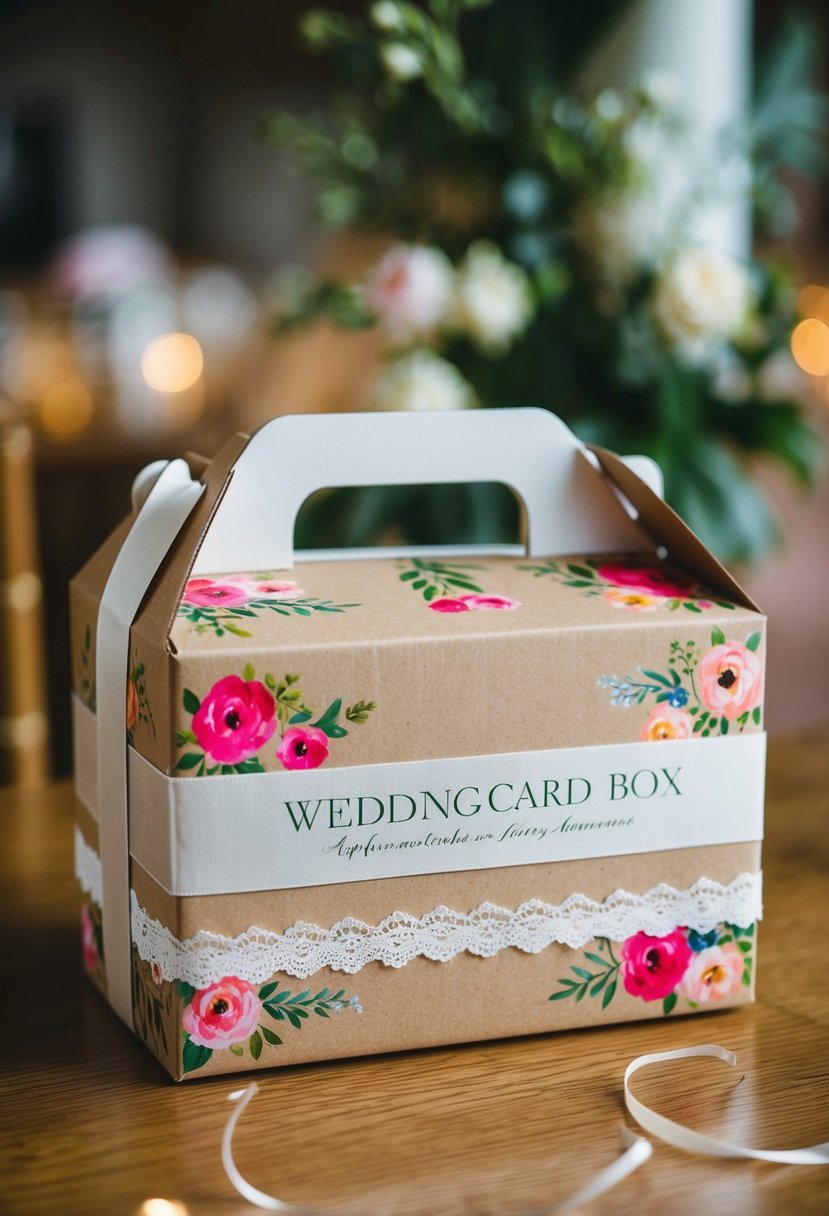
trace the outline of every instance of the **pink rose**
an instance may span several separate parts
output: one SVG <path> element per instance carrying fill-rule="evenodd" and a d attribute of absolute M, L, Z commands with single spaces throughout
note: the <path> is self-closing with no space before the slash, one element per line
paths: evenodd
<path fill-rule="evenodd" d="M 693 720 L 688 711 L 681 708 L 671 707 L 668 703 L 663 703 L 652 710 L 648 718 L 641 728 L 640 737 L 643 742 L 688 739 L 692 737 L 693 727 Z"/>
<path fill-rule="evenodd" d="M 734 719 L 756 707 L 761 700 L 763 689 L 763 676 L 761 660 L 747 646 L 735 641 L 727 641 L 711 648 L 700 661 L 698 672 L 701 699 L 708 710 L 727 719 Z"/>
<path fill-rule="evenodd" d="M 295 581 L 275 578 L 248 573 L 236 573 L 222 576 L 221 582 L 233 585 L 245 590 L 248 599 L 261 599 L 265 598 L 282 599 L 293 599 L 301 597 L 304 592 Z"/>
<path fill-rule="evenodd" d="M 254 584 L 257 598 L 265 598 L 291 600 L 300 598 L 304 593 L 303 589 L 298 586 L 296 582 L 275 580 L 268 580 Z"/>
<path fill-rule="evenodd" d="M 182 1025 L 192 1041 L 198 1045 L 213 1049 L 229 1047 L 248 1038 L 256 1028 L 261 1010 L 261 1003 L 253 987 L 247 982 L 234 977 L 226 977 L 218 982 L 196 992 L 182 1014 Z"/>
<path fill-rule="evenodd" d="M 82 945 L 83 964 L 86 971 L 94 973 L 98 971 L 99 959 L 94 923 L 88 908 L 85 904 L 81 911 Z"/>
<path fill-rule="evenodd" d="M 286 769 L 295 770 L 317 768 L 327 759 L 329 752 L 327 735 L 320 729 L 315 727 L 298 727 L 289 728 L 283 736 L 276 752 L 277 757 Z"/>
<path fill-rule="evenodd" d="M 695 585 L 689 578 L 669 567 L 643 564 L 634 564 L 622 562 L 608 562 L 598 566 L 598 573 L 601 578 L 618 587 L 631 587 L 649 594 L 669 598 L 683 598 L 690 595 Z"/>
<path fill-rule="evenodd" d="M 521 606 L 519 602 L 504 596 L 480 594 L 468 594 L 460 597 L 461 601 L 473 610 L 513 610 Z"/>
<path fill-rule="evenodd" d="M 744 959 L 737 945 L 732 942 L 721 946 L 715 945 L 707 948 L 694 955 L 680 986 L 681 992 L 690 1000 L 703 1005 L 740 991 L 744 970 Z"/>
<path fill-rule="evenodd" d="M 196 578 L 188 581 L 181 601 L 200 607 L 222 606 L 227 607 L 238 607 L 244 605 L 251 596 L 245 587 L 227 582 L 201 578 Z"/>
<path fill-rule="evenodd" d="M 669 995 L 682 979 L 693 955 L 683 930 L 677 929 L 664 937 L 653 937 L 641 932 L 627 939 L 622 946 L 622 976 L 625 989 L 628 993 L 648 1001 L 662 999 Z"/>
<path fill-rule="evenodd" d="M 245 760 L 256 753 L 272 736 L 276 727 L 273 696 L 261 682 L 255 681 L 246 682 L 235 674 L 219 680 L 210 690 L 192 719 L 192 728 L 200 745 L 215 761 L 231 764 Z"/>
<path fill-rule="evenodd" d="M 455 598 L 445 597 L 431 601 L 428 606 L 434 611 L 442 613 L 451 613 L 466 612 L 470 611 L 470 605 L 465 602 L 465 598 Z"/>
<path fill-rule="evenodd" d="M 445 320 L 452 298 L 452 267 L 445 255 L 439 250 L 427 247 L 397 244 L 387 252 L 373 270 L 366 284 L 365 296 L 368 306 L 378 317 L 389 334 L 403 340 L 429 333 Z"/>

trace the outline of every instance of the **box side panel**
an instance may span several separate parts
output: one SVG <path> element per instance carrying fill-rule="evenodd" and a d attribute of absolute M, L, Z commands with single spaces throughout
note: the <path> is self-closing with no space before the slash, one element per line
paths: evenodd
<path fill-rule="evenodd" d="M 741 608 L 707 617 L 704 613 L 648 609 L 615 625 L 616 616 L 598 627 L 513 632 L 505 630 L 423 641 L 401 639 L 375 644 L 317 646 L 255 654 L 235 642 L 223 652 L 180 655 L 172 663 L 170 761 L 166 771 L 185 777 L 310 766 L 295 749 L 327 768 L 631 742 L 752 732 L 762 729 L 764 618 Z"/>
<path fill-rule="evenodd" d="M 303 979 L 277 973 L 252 984 L 231 974 L 197 991 L 185 987 L 182 1001 L 175 983 L 155 980 L 149 963 L 137 962 L 138 1003 L 163 1011 L 164 1036 L 148 1030 L 149 1045 L 173 1075 L 192 1077 L 333 1058 L 667 1016 L 743 1004 L 753 999 L 755 926 L 720 925 L 703 937 L 685 923 L 659 938 L 637 934 L 623 942 L 596 939 L 576 948 L 554 944 L 535 954 L 510 947 L 487 959 L 465 951 L 442 963 L 419 956 L 400 968 L 370 962 L 354 975 L 323 968 Z M 133 881 L 138 899 L 157 920 L 178 920 L 180 936 L 187 939 L 203 928 L 235 935 L 255 925 L 281 931 L 302 919 L 326 927 L 347 915 L 373 923 L 398 908 L 419 915 L 441 905 L 468 912 L 485 900 L 513 909 L 530 897 L 557 903 L 576 891 L 601 900 L 620 887 L 643 892 L 660 882 L 687 888 L 704 874 L 725 883 L 759 867 L 759 843 L 675 851 L 645 856 L 354 884 L 344 888 L 320 888 L 172 901 L 134 864 Z M 221 1036 L 215 1032 L 216 1011 L 226 1019 Z M 172 1043 L 183 1053 L 176 1069 Z"/>

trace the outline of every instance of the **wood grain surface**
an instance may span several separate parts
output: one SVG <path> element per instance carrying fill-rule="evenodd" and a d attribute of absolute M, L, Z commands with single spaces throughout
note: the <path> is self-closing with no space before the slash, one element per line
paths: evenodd
<path fill-rule="evenodd" d="M 829 1141 L 829 956 L 823 932 L 829 905 L 829 727 L 770 743 L 765 860 L 767 908 L 758 943 L 758 1004 L 740 1011 L 287 1069 L 257 1075 L 260 1088 L 237 1133 L 237 1162 L 252 1183 L 291 1202 L 361 1216 L 383 1213 L 479 1216 L 537 1211 L 570 1194 L 618 1153 L 617 1127 L 625 1118 L 621 1081 L 626 1064 L 639 1053 L 715 1041 L 738 1053 L 737 1070 L 709 1060 L 653 1067 L 634 1080 L 636 1094 L 666 1114 L 730 1141 L 773 1149 Z M 0 791 L 0 880 L 2 884 L 6 1020 L 3 1034 L 0 1210 L 14 1216 L 121 1216 L 230 1216 L 255 1210 L 236 1195 L 223 1173 L 218 1147 L 238 1077 L 174 1084 L 82 979 L 78 927 L 79 894 L 72 873 L 72 794 L 67 784 L 38 791 Z M 657 1142 L 652 1161 L 585 1212 L 729 1215 L 829 1212 L 829 1169 L 712 1160 L 681 1153 Z"/>

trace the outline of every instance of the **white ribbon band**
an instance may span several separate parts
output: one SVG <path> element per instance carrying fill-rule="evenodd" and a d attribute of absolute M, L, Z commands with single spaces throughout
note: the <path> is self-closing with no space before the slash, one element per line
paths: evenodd
<path fill-rule="evenodd" d="M 552 1216 L 556 1213 L 568 1211 L 581 1206 L 611 1189 L 631 1174 L 652 1155 L 652 1146 L 648 1141 L 623 1127 L 618 1132 L 623 1153 L 607 1167 L 595 1175 L 578 1191 L 566 1199 L 525 1214 L 525 1216 Z M 315 1216 L 324 1212 L 329 1216 L 333 1209 L 291 1204 L 256 1188 L 243 1177 L 235 1162 L 233 1154 L 233 1139 L 237 1124 L 248 1105 L 259 1089 L 255 1081 L 245 1089 L 232 1092 L 228 1099 L 236 1104 L 226 1124 L 222 1138 L 221 1153 L 223 1165 L 229 1180 L 240 1195 L 250 1203 L 264 1210 L 291 1213 L 295 1216 Z"/>
<path fill-rule="evenodd" d="M 810 1165 L 829 1164 L 829 1142 L 798 1149 L 778 1150 L 755 1149 L 726 1143 L 719 1138 L 692 1130 L 656 1112 L 633 1096 L 629 1086 L 630 1078 L 640 1069 L 656 1063 L 700 1057 L 709 1057 L 720 1060 L 732 1067 L 736 1065 L 736 1055 L 717 1044 L 705 1044 L 700 1046 L 647 1054 L 638 1057 L 629 1064 L 624 1075 L 625 1103 L 630 1114 L 649 1133 L 682 1150 L 715 1157 L 759 1160 L 777 1163 Z"/>
<path fill-rule="evenodd" d="M 182 459 L 170 462 L 160 474 L 124 541 L 110 573 L 100 602 L 96 638 L 97 724 L 97 794 L 103 813 L 100 818 L 100 850 L 102 862 L 102 923 L 107 952 L 107 982 L 109 1002 L 125 1023 L 132 1028 L 132 1009 L 129 886 L 129 845 L 127 751 L 125 732 L 125 697 L 128 669 L 130 627 L 149 586 L 160 565 L 205 487 L 191 480 L 188 467 Z"/>

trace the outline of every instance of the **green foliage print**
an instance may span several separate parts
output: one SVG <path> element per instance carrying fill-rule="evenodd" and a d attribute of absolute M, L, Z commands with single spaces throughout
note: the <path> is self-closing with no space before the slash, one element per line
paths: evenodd
<path fill-rule="evenodd" d="M 281 1024 L 280 1029 L 291 1028 L 300 1032 L 313 1015 L 325 1020 L 346 1010 L 361 1014 L 363 1009 L 357 996 L 348 997 L 344 989 L 332 992 L 327 986 L 314 993 L 308 988 L 294 994 L 275 980 L 258 987 L 237 977 L 226 977 L 200 990 L 180 980 L 176 985 L 176 990 L 183 1003 L 182 1022 L 182 1066 L 185 1073 L 193 1072 L 204 1066 L 216 1050 L 227 1050 L 236 1057 L 243 1058 L 247 1052 L 254 1062 L 260 1059 L 266 1045 L 276 1048 L 283 1045 L 283 1041 L 272 1025 Z"/>
<path fill-rule="evenodd" d="M 311 617 L 317 614 L 338 614 L 360 606 L 356 603 L 337 604 L 330 600 L 307 596 L 296 582 L 268 572 L 219 576 L 212 578 L 192 578 L 188 581 L 176 615 L 192 624 L 197 635 L 209 632 L 220 638 L 229 635 L 248 639 L 252 634 L 245 626 L 263 615 L 272 614 L 284 617 Z"/>
<path fill-rule="evenodd" d="M 714 598 L 698 581 L 654 558 L 585 557 L 569 561 L 545 559 L 520 567 L 538 578 L 550 578 L 564 586 L 578 589 L 586 597 L 599 597 L 614 608 L 632 612 L 667 610 L 673 612 L 683 609 L 695 615 L 716 608 L 733 611 L 736 605 L 720 598 Z"/>
<path fill-rule="evenodd" d="M 620 983 L 625 993 L 648 1002 L 660 1002 L 663 1015 L 668 1017 L 675 1009 L 690 1011 L 712 1006 L 737 994 L 742 987 L 751 987 L 755 924 L 744 927 L 725 922 L 706 932 L 680 926 L 660 938 L 639 932 L 617 945 L 619 958 L 608 938 L 599 938 L 584 952 L 579 964 L 571 965 L 569 975 L 558 980 L 559 989 L 548 997 L 550 1001 L 575 1001 L 601 999 L 601 1009 L 606 1011 L 617 995 Z"/>

